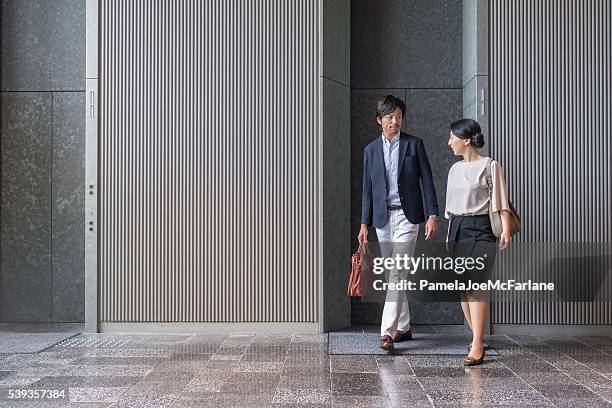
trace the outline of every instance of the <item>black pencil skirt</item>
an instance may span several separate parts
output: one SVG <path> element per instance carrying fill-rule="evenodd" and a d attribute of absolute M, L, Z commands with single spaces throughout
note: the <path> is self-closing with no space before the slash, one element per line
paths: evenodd
<path fill-rule="evenodd" d="M 449 242 L 474 242 L 478 241 L 495 242 L 496 240 L 491 227 L 490 219 L 488 214 L 482 215 L 464 216 L 458 215 L 454 215 L 451 220 L 451 224 L 448 238 Z"/>
<path fill-rule="evenodd" d="M 459 280 L 467 283 L 469 281 L 483 283 L 487 281 L 491 276 L 494 266 L 497 249 L 497 242 L 492 230 L 489 215 L 484 215 L 464 216 L 454 215 L 451 220 L 448 239 L 449 243 L 449 248 L 452 253 L 453 257 L 470 257 L 476 259 L 481 257 L 485 265 L 484 269 L 468 271 L 458 274 Z"/>

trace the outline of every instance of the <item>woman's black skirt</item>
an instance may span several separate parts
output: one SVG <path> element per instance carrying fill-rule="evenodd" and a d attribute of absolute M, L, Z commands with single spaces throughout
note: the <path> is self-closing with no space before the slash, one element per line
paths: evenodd
<path fill-rule="evenodd" d="M 483 263 L 485 268 L 460 271 L 456 271 L 459 280 L 465 283 L 486 283 L 491 276 L 494 265 L 497 248 L 497 242 L 492 230 L 489 214 L 483 215 L 466 216 L 454 215 L 452 218 L 448 236 L 449 248 L 456 260 L 459 257 L 475 259 L 477 264 Z"/>

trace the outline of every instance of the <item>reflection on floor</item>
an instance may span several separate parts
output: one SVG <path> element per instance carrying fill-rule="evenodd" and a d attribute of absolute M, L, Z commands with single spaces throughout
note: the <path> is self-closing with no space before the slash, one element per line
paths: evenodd
<path fill-rule="evenodd" d="M 232 333 L 215 335 L 211 334 L 82 334 L 37 354 L 0 354 L 0 407 L 46 406 L 105 407 L 226 407 L 337 406 L 344 407 L 523 406 L 600 407 L 612 405 L 612 336 L 580 337 L 491 336 L 487 341 L 499 351 L 500 356 L 487 358 L 486 363 L 475 368 L 463 368 L 459 356 L 328 356 L 326 335 Z M 65 398 L 34 399 L 33 390 L 64 391 Z M 1 325 L 0 331 L 9 331 L 6 325 Z M 14 399 L 11 395 L 27 398 Z"/>

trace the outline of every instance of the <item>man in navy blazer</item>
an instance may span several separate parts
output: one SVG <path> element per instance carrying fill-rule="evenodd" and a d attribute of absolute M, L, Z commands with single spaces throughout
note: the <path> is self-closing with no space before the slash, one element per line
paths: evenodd
<path fill-rule="evenodd" d="M 364 148 L 361 228 L 358 237 L 360 244 L 367 242 L 368 226 L 374 226 L 381 246 L 381 255 L 388 257 L 412 252 L 418 235 L 419 224 L 427 220 L 425 228 L 425 239 L 432 239 L 437 233 L 437 218 L 439 214 L 435 189 L 430 165 L 422 139 L 400 131 L 406 109 L 405 102 L 389 94 L 377 102 L 377 120 L 382 128 L 382 134 Z M 382 318 L 380 347 L 386 350 L 393 350 L 395 342 L 411 339 L 410 320 L 406 292 L 393 293 L 388 291 Z M 388 271 L 388 282 L 398 282 L 405 278 L 404 272 L 393 268 Z"/>

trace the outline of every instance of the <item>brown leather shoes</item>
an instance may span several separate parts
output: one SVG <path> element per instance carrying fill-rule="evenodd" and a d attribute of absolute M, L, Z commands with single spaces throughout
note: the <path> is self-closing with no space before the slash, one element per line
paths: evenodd
<path fill-rule="evenodd" d="M 386 336 L 382 336 L 380 343 L 380 348 L 384 350 L 391 351 L 395 350 L 394 349 L 394 343 L 392 337 L 388 335 L 384 335 Z"/>
<path fill-rule="evenodd" d="M 408 340 L 412 340 L 412 334 L 410 328 L 408 331 L 404 332 L 402 332 L 398 330 L 393 338 L 393 341 L 396 342 L 400 342 Z"/>
<path fill-rule="evenodd" d="M 480 358 L 476 358 L 468 356 L 463 361 L 463 365 L 466 366 L 474 366 L 482 364 L 485 356 L 485 351 L 483 348 L 483 352 Z"/>

